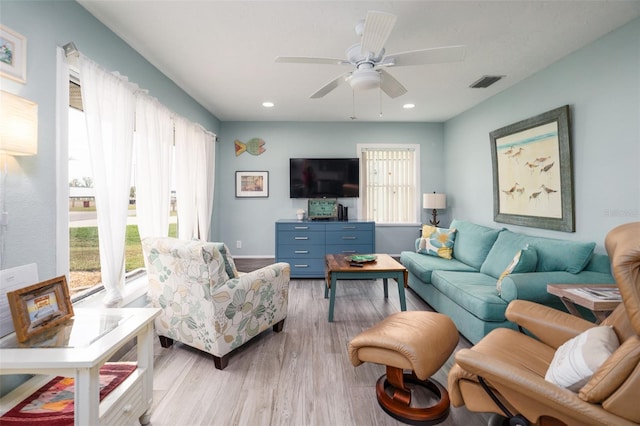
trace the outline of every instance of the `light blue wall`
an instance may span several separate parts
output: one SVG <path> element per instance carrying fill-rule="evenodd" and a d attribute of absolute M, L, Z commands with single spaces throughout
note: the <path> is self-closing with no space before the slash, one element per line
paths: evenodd
<path fill-rule="evenodd" d="M 640 220 L 640 18 L 565 58 L 524 81 L 445 123 L 445 141 L 446 189 L 449 207 L 446 212 L 449 218 L 460 218 L 495 227 L 505 226 L 510 229 L 536 235 L 597 242 L 597 251 L 603 252 L 604 237 L 609 230 L 619 224 Z M 573 138 L 573 160 L 576 232 L 568 233 L 507 225 L 493 222 L 492 168 L 489 135 L 491 131 L 566 104 L 571 106 Z"/>
<path fill-rule="evenodd" d="M 8 268 L 34 262 L 38 264 L 39 277 L 44 280 L 56 276 L 56 156 L 55 131 L 56 48 L 73 40 L 79 50 L 109 70 L 116 70 L 144 88 L 175 112 L 198 123 L 215 132 L 219 130 L 220 122 L 86 11 L 74 1 L 11 1 L 1 0 L 0 5 L 0 23 L 27 37 L 27 83 L 22 84 L 0 77 L 1 89 L 16 94 L 38 103 L 39 111 L 39 140 L 38 155 L 31 157 L 7 158 L 8 173 L 6 181 L 6 209 L 9 214 L 9 221 L 2 243 L 4 247 L 0 268 Z"/>
<path fill-rule="evenodd" d="M 379 123 L 373 122 L 339 123 L 305 122 L 222 122 L 216 170 L 216 191 L 214 201 L 214 218 L 212 226 L 212 239 L 226 242 L 235 256 L 275 256 L 275 220 L 295 217 L 296 208 L 306 208 L 306 200 L 289 198 L 289 157 L 357 157 L 356 144 L 361 143 L 408 143 L 420 145 L 421 161 L 421 191 L 441 191 L 444 187 L 444 168 L 441 161 L 443 154 L 443 125 L 439 123 Z M 418 234 L 418 227 L 414 225 L 401 227 L 377 227 L 376 238 L 376 250 L 394 254 L 411 247 Z M 234 181 L 235 171 L 252 171 L 269 171 L 269 198 L 253 199 L 246 198 L 236 199 Z M 246 141 L 255 137 L 262 138 L 266 143 L 266 152 L 258 156 L 245 153 L 235 157 L 234 140 Z M 349 209 L 350 219 L 357 213 L 357 199 L 340 199 Z M 235 248 L 238 240 L 242 241 L 242 249 Z M 423 211 L 423 222 L 426 217 Z"/>

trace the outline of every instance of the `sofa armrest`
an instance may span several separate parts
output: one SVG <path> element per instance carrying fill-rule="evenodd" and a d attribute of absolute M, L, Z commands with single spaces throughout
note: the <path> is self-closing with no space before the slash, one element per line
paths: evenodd
<path fill-rule="evenodd" d="M 503 278 L 501 288 L 501 298 L 508 303 L 514 300 L 527 300 L 547 305 L 552 304 L 557 301 L 557 297 L 547 292 L 547 284 L 553 283 L 564 284 L 589 284 L 616 283 L 611 275 L 606 273 L 587 271 L 583 271 L 577 274 L 561 271 L 554 272 L 536 272 L 512 274 Z"/>
<path fill-rule="evenodd" d="M 240 289 L 245 292 L 258 291 L 265 286 L 269 286 L 274 284 L 278 287 L 288 291 L 290 276 L 290 264 L 283 262 L 278 262 L 247 273 L 240 273 L 239 277 L 230 279 L 212 290 L 212 299 L 217 302 L 227 301 L 228 297 L 224 295 L 226 293 L 231 295 Z"/>
<path fill-rule="evenodd" d="M 595 324 L 575 316 L 546 306 L 531 302 L 522 300 L 518 300 L 510 302 L 505 313 L 506 318 L 524 328 L 533 334 L 542 342 L 556 349 L 566 341 L 576 336 L 587 329 L 592 328 Z"/>

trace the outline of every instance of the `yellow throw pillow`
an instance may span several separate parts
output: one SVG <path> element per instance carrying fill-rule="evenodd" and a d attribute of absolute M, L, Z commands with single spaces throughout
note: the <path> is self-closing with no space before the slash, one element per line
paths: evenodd
<path fill-rule="evenodd" d="M 452 255 L 456 232 L 456 228 L 446 229 L 428 225 L 423 225 L 422 232 L 422 237 L 416 240 L 416 250 L 418 253 L 441 257 L 447 259 L 451 259 Z"/>

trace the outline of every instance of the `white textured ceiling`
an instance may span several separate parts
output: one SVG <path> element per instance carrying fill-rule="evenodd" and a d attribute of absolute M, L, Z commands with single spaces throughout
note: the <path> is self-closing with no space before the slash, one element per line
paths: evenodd
<path fill-rule="evenodd" d="M 526 78 L 640 15 L 640 1 L 557 0 L 553 1 L 301 1 L 128 0 L 77 0 L 81 5 L 222 121 L 351 121 L 355 99 L 355 114 L 360 121 L 420 121 L 439 122 L 449 119 Z M 275 56 L 315 56 L 344 58 L 346 48 L 359 41 L 353 26 L 371 9 L 398 15 L 396 26 L 386 44 L 387 54 L 419 49 L 460 44 L 468 46 L 464 62 L 388 69 L 409 91 L 394 100 L 376 90 L 353 93 L 348 85 L 342 85 L 322 99 L 309 99 L 309 95 L 350 68 L 336 65 L 283 64 L 274 62 Z M 506 75 L 505 79 L 486 89 L 472 89 L 468 86 L 483 75 Z M 262 101 L 273 101 L 276 107 L 268 109 L 261 107 Z M 402 108 L 406 102 L 417 106 L 410 111 Z"/>

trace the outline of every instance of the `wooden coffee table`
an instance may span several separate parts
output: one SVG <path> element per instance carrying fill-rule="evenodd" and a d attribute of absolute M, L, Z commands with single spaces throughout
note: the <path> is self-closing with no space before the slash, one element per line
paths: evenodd
<path fill-rule="evenodd" d="M 330 254 L 326 256 L 326 264 L 325 268 L 326 276 L 325 291 L 324 298 L 330 297 L 329 308 L 328 321 L 333 322 L 336 289 L 338 280 L 354 279 L 371 280 L 379 279 L 383 280 L 384 297 L 388 299 L 388 277 L 396 280 L 398 288 L 401 310 L 406 312 L 406 302 L 404 289 L 407 287 L 408 276 L 408 272 L 406 268 L 387 254 L 375 254 L 376 260 L 372 262 L 362 264 L 362 267 L 351 266 L 348 259 L 350 255 Z"/>

